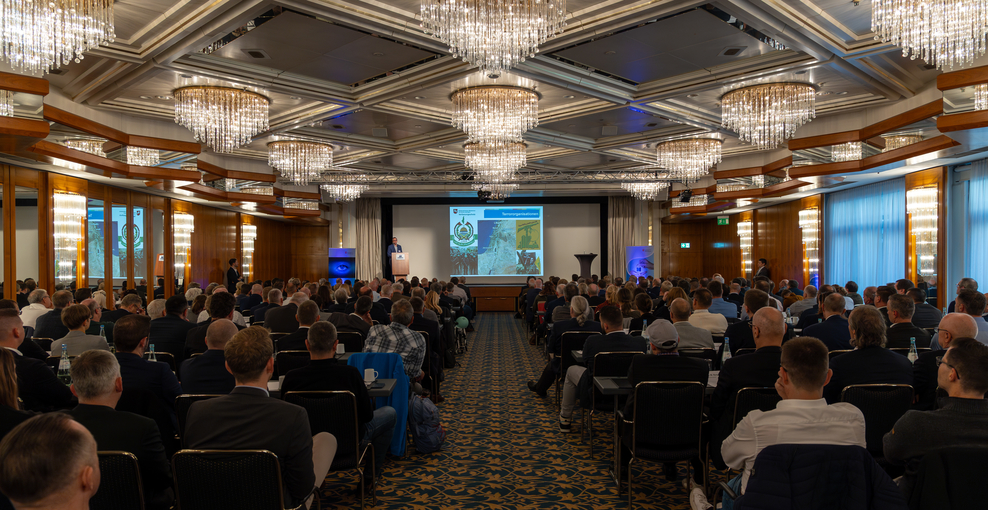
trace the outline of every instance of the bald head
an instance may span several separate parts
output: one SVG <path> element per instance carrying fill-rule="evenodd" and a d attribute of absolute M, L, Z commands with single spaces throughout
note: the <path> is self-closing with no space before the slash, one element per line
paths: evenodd
<path fill-rule="evenodd" d="M 688 321 L 690 316 L 690 305 L 684 298 L 676 298 L 669 304 L 669 312 L 673 323 Z"/>
<path fill-rule="evenodd" d="M 939 324 L 938 329 L 937 342 L 943 349 L 947 349 L 953 340 L 959 338 L 976 338 L 978 331 L 977 324 L 972 316 L 965 313 L 950 313 L 943 317 Z"/>
<path fill-rule="evenodd" d="M 831 293 L 824 299 L 823 308 L 826 316 L 841 314 L 846 310 L 846 302 L 843 296 L 838 293 Z"/>
<path fill-rule="evenodd" d="M 251 288 L 251 294 L 261 295 L 263 290 L 263 287 L 259 284 L 253 284 Z"/>
<path fill-rule="evenodd" d="M 292 296 L 289 302 L 298 305 L 300 305 L 305 302 L 310 298 L 306 293 L 302 292 L 295 292 Z"/>
<path fill-rule="evenodd" d="M 205 340 L 208 348 L 220 350 L 224 349 L 226 344 L 238 331 L 237 327 L 230 319 L 219 319 L 212 322 L 208 327 Z"/>
<path fill-rule="evenodd" d="M 786 330 L 782 313 L 773 307 L 763 307 L 756 312 L 752 319 L 752 331 L 757 349 L 766 346 L 781 346 Z"/>

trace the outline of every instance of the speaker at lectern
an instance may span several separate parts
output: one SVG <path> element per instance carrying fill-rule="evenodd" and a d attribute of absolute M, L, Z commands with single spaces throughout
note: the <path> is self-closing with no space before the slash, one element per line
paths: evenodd
<path fill-rule="evenodd" d="M 396 252 L 391 254 L 391 261 L 392 273 L 396 281 L 400 277 L 407 278 L 410 273 L 409 269 L 410 255 L 408 252 Z"/>

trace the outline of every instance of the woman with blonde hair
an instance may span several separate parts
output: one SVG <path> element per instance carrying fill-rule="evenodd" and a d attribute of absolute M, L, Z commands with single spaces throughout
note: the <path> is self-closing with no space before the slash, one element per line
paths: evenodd
<path fill-rule="evenodd" d="M 443 312 L 442 308 L 440 304 L 439 294 L 434 291 L 429 291 L 425 299 L 425 308 L 433 311 L 439 317 L 443 317 Z"/>
<path fill-rule="evenodd" d="M 596 307 L 595 313 L 599 313 L 603 307 L 607 306 L 616 305 L 618 302 L 618 294 L 620 287 L 613 285 L 607 285 L 605 292 L 605 301 Z"/>

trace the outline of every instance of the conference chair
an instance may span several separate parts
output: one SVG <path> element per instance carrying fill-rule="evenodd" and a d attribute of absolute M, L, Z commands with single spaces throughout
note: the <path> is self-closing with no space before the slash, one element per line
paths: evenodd
<path fill-rule="evenodd" d="M 716 363 L 717 357 L 717 352 L 715 349 L 707 348 L 687 348 L 678 350 L 680 356 L 685 357 L 689 357 L 703 359 L 708 361 L 708 364 L 711 370 Z"/>
<path fill-rule="evenodd" d="M 34 337 L 36 338 L 32 338 L 44 351 L 49 352 L 51 351 L 51 346 L 53 343 L 53 338 L 38 337 Z"/>
<path fill-rule="evenodd" d="M 169 367 L 172 372 L 177 372 L 177 365 L 173 354 L 166 352 L 157 352 L 156 350 L 155 354 L 157 362 L 166 363 Z M 146 351 L 142 358 L 146 360 L 150 359 L 150 353 Z"/>
<path fill-rule="evenodd" d="M 356 397 L 350 391 L 291 391 L 282 396 L 286 402 L 298 405 L 306 409 L 312 434 L 328 432 L 336 438 L 338 446 L 330 471 L 345 471 L 358 470 L 362 510 L 365 504 L 364 468 L 363 463 L 367 459 L 371 475 L 371 483 L 372 505 L 376 505 L 376 484 L 373 445 L 369 443 L 361 447 L 359 434 L 360 424 L 357 417 Z"/>
<path fill-rule="evenodd" d="M 893 469 L 889 462 L 885 461 L 883 450 L 883 438 L 885 434 L 892 430 L 897 420 L 911 408 L 915 389 L 911 385 L 895 384 L 862 384 L 846 386 L 841 393 L 841 401 L 850 403 L 863 412 L 866 424 L 866 447 L 878 463 L 892 476 L 899 476 L 892 474 L 900 468 Z"/>
<path fill-rule="evenodd" d="M 337 332 L 337 338 L 340 344 L 344 345 L 345 352 L 362 352 L 364 347 L 365 339 L 360 333 L 354 332 Z"/>
<path fill-rule="evenodd" d="M 621 438 L 622 446 L 630 449 L 631 457 L 627 466 L 628 496 L 628 509 L 632 508 L 633 499 L 632 466 L 635 461 L 664 462 L 688 461 L 688 479 L 692 479 L 690 472 L 693 458 L 700 457 L 704 467 L 703 486 L 705 493 L 707 485 L 707 455 L 702 445 L 703 403 L 706 385 L 693 381 L 640 382 L 634 389 L 635 397 L 634 416 L 629 420 L 619 410 L 619 418 L 625 423 L 627 431 Z M 621 486 L 618 482 L 618 492 L 620 496 Z"/>
<path fill-rule="evenodd" d="M 587 429 L 589 440 L 590 457 L 594 459 L 593 426 L 593 418 L 596 413 L 613 413 L 615 400 L 617 399 L 619 409 L 627 398 L 620 396 L 605 396 L 591 382 L 591 403 L 589 407 L 581 406 L 581 442 L 583 438 L 583 431 Z M 591 377 L 627 377 L 633 357 L 644 352 L 638 351 L 618 351 L 616 352 L 600 352 L 594 358 L 594 368 Z M 587 408 L 591 411 L 585 415 L 589 418 L 584 422 L 584 412 Z"/>
<path fill-rule="evenodd" d="M 275 359 L 275 375 L 278 377 L 286 375 L 290 371 L 297 368 L 301 368 L 309 365 L 311 360 L 309 351 L 297 350 L 286 350 L 277 353 Z"/>
<path fill-rule="evenodd" d="M 46 364 L 51 368 L 57 372 L 61 356 L 54 355 L 50 355 L 46 360 Z M 69 356 L 70 363 L 73 362 L 76 356 Z"/>
<path fill-rule="evenodd" d="M 172 467 L 177 505 L 181 510 L 208 510 L 242 508 L 256 510 L 285 510 L 281 472 L 278 457 L 268 450 L 181 450 L 172 457 Z M 290 510 L 305 510 L 304 502 Z"/>
<path fill-rule="evenodd" d="M 89 510 L 124 510 L 129 509 L 144 510 L 144 497 L 138 461 L 135 455 L 129 452 L 117 451 L 97 451 L 100 473 L 100 482 L 97 492 L 89 501 Z"/>
<path fill-rule="evenodd" d="M 978 445 L 965 445 L 944 448 L 929 452 L 920 461 L 912 494 L 908 495 L 911 508 L 935 508 L 939 510 L 963 510 L 980 507 L 984 503 L 982 485 L 988 476 L 988 446 Z"/>
<path fill-rule="evenodd" d="M 845 353 L 852 352 L 852 350 L 833 350 L 829 352 L 828 357 L 829 360 L 833 360 L 835 357 Z"/>
<path fill-rule="evenodd" d="M 566 372 L 570 366 L 578 364 L 574 358 L 572 352 L 574 350 L 582 350 L 587 338 L 598 333 L 591 331 L 568 331 L 561 334 L 560 339 L 560 371 L 555 383 L 556 397 L 556 405 L 558 410 L 561 404 L 562 385 L 565 380 Z"/>
<path fill-rule="evenodd" d="M 175 407 L 175 411 L 178 423 L 178 434 L 184 443 L 184 430 L 187 419 L 187 415 L 192 404 L 196 402 L 222 396 L 221 394 L 184 394 L 176 397 Z"/>
<path fill-rule="evenodd" d="M 737 356 L 754 353 L 756 350 L 756 348 L 740 348 L 742 349 L 737 349 L 736 353 L 733 355 Z"/>
<path fill-rule="evenodd" d="M 898 353 L 904 356 L 908 356 L 910 348 L 889 348 L 890 351 Z M 926 352 L 930 352 L 932 348 L 921 348 L 917 347 L 917 355 L 922 354 Z"/>
<path fill-rule="evenodd" d="M 290 334 L 291 333 L 281 332 L 271 332 L 270 337 L 275 346 L 277 346 L 277 341 L 281 338 L 286 336 Z M 275 350 L 277 351 L 277 347 Z"/>
<path fill-rule="evenodd" d="M 732 430 L 737 427 L 738 423 L 750 412 L 754 410 L 769 411 L 775 409 L 778 403 L 782 400 L 775 387 L 746 387 L 739 390 L 736 395 L 733 419 L 732 424 Z"/>

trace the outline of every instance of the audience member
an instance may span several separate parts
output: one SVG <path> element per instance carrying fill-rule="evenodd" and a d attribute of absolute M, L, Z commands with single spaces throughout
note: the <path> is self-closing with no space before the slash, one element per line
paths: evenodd
<path fill-rule="evenodd" d="M 983 343 L 988 344 L 988 323 L 983 316 L 986 308 L 986 299 L 984 295 L 974 290 L 965 289 L 959 289 L 955 303 L 955 310 L 959 313 L 965 313 L 973 318 L 978 328 L 978 333 L 974 338 Z M 934 335 L 931 341 L 931 348 L 937 350 L 941 348 L 938 342 L 938 335 Z"/>
<path fill-rule="evenodd" d="M 905 295 L 908 290 L 915 287 L 912 281 L 905 279 L 900 279 L 895 282 L 894 287 L 895 293 L 899 295 Z"/>
<path fill-rule="evenodd" d="M 185 346 L 188 333 L 197 326 L 191 323 L 187 319 L 189 309 L 187 301 L 180 295 L 175 295 L 164 301 L 164 315 L 157 318 L 152 318 L 149 336 L 149 344 L 155 345 L 156 352 L 166 352 L 172 355 L 179 364 L 185 359 Z"/>
<path fill-rule="evenodd" d="M 885 321 L 887 326 L 890 325 L 890 321 L 888 317 L 888 302 L 892 295 L 896 294 L 893 288 L 885 286 L 877 288 L 874 300 L 874 305 L 882 315 Z"/>
<path fill-rule="evenodd" d="M 803 329 L 802 335 L 819 339 L 831 350 L 848 350 L 852 348 L 850 342 L 851 336 L 848 326 L 848 320 L 843 317 L 845 309 L 845 302 L 842 296 L 837 292 L 829 294 L 824 300 L 822 314 L 824 319 L 817 324 L 813 324 Z M 882 332 L 882 339 L 884 344 L 884 326 Z"/>
<path fill-rule="evenodd" d="M 752 332 L 752 322 L 750 318 L 759 310 L 769 305 L 769 298 L 767 293 L 753 288 L 745 293 L 743 308 L 748 318 L 740 322 L 730 324 L 728 328 L 725 332 L 725 346 L 729 344 L 732 356 L 737 354 L 738 350 L 744 348 L 757 348 Z"/>
<path fill-rule="evenodd" d="M 18 391 L 25 410 L 34 411 L 49 411 L 55 409 L 64 409 L 74 406 L 75 402 L 70 390 L 61 382 L 57 378 L 55 374 L 44 361 L 26 356 L 17 349 L 24 341 L 23 324 L 16 310 L 10 309 L 0 309 L 0 346 L 10 350 L 15 356 L 15 364 L 18 383 Z"/>
<path fill-rule="evenodd" d="M 723 335 L 727 328 L 728 324 L 726 319 L 723 315 L 716 313 L 711 313 L 709 309 L 712 303 L 712 294 L 706 289 L 700 289 L 694 293 L 692 305 L 694 311 L 687 321 L 693 326 L 707 330 L 713 335 Z"/>
<path fill-rule="evenodd" d="M 848 281 L 844 287 L 846 289 L 847 293 L 846 297 L 850 297 L 855 305 L 860 305 L 865 304 L 862 296 L 857 293 L 859 288 L 857 283 L 853 281 Z"/>
<path fill-rule="evenodd" d="M 176 397 L 182 393 L 182 389 L 175 375 L 166 363 L 146 360 L 142 358 L 148 348 L 148 337 L 151 320 L 144 315 L 131 314 L 123 317 L 116 322 L 116 336 L 115 340 L 116 356 L 119 363 L 124 389 L 136 392 L 146 391 L 156 396 L 167 409 L 173 410 Z M 231 300 L 234 298 L 227 293 Z"/>
<path fill-rule="evenodd" d="M 223 293 L 229 293 L 225 286 L 217 286 L 210 297 L 206 302 L 205 309 L 201 310 L 196 319 L 197 324 L 201 324 L 209 321 L 210 317 L 208 312 L 209 304 L 213 296 Z M 245 328 L 247 324 L 246 320 L 242 314 L 234 308 L 233 314 L 231 319 L 239 328 Z M 234 304 L 236 307 L 236 299 L 234 296 Z"/>
<path fill-rule="evenodd" d="M 276 351 L 299 350 L 305 350 L 305 343 L 308 336 L 308 329 L 316 322 L 320 319 L 319 308 L 315 301 L 307 300 L 301 303 L 297 308 L 295 319 L 298 325 L 298 329 L 291 333 L 280 338 L 276 342 Z"/>
<path fill-rule="evenodd" d="M 337 449 L 336 437 L 322 431 L 314 436 L 310 432 L 308 416 L 304 408 L 268 396 L 267 384 L 274 371 L 273 345 L 267 329 L 257 326 L 252 326 L 236 334 L 226 345 L 224 351 L 227 366 L 236 379 L 236 386 L 229 395 L 193 403 L 189 409 L 184 441 L 189 449 L 269 450 L 276 455 L 280 465 L 286 508 L 294 508 L 304 502 L 307 508 L 311 504 L 315 491 L 322 483 L 331 465 Z"/>
<path fill-rule="evenodd" d="M 860 384 L 913 384 L 913 366 L 905 356 L 884 348 L 886 341 L 886 329 L 880 313 L 872 307 L 863 306 L 855 309 L 852 313 L 849 321 L 850 343 L 854 350 L 834 357 L 830 362 L 833 375 L 830 382 L 824 390 L 824 396 L 829 403 L 841 402 L 841 392 L 848 386 Z M 893 297 L 905 298 L 897 295 Z"/>
<path fill-rule="evenodd" d="M 913 339 L 917 348 L 930 348 L 931 334 L 925 330 L 918 327 L 912 322 L 915 310 L 915 305 L 912 298 L 907 295 L 892 295 L 887 308 L 890 325 L 886 333 L 885 348 L 909 348 Z"/>
<path fill-rule="evenodd" d="M 974 338 L 978 332 L 977 325 L 973 317 L 964 313 L 955 312 L 944 316 L 938 325 L 939 339 L 939 346 L 928 352 L 921 353 L 913 365 L 914 385 L 916 395 L 918 399 L 915 408 L 921 410 L 933 409 L 936 405 L 936 392 L 938 385 L 938 368 L 937 359 L 945 354 L 946 350 L 951 346 L 953 340 L 961 338 Z"/>
<path fill-rule="evenodd" d="M 291 333 L 297 331 L 300 325 L 296 317 L 300 305 L 309 299 L 304 293 L 296 292 L 291 297 L 288 303 L 278 307 L 272 307 L 265 312 L 264 319 L 264 326 L 272 332 L 281 333 Z"/>
<path fill-rule="evenodd" d="M 414 318 L 411 304 L 405 300 L 398 300 L 392 305 L 391 314 L 392 322 L 386 325 L 381 324 L 370 327 L 363 352 L 399 353 L 402 358 L 405 372 L 412 381 L 419 381 L 423 376 L 422 368 L 426 352 L 426 344 L 422 335 L 408 327 L 412 322 Z"/>
<path fill-rule="evenodd" d="M 86 331 L 86 334 L 98 336 L 105 335 L 107 343 L 111 346 L 113 345 L 113 339 L 114 323 L 102 321 L 102 310 L 93 298 L 88 298 L 79 303 L 86 306 L 90 309 L 92 316 L 89 327 Z"/>
<path fill-rule="evenodd" d="M 72 304 L 73 297 L 71 292 L 64 290 L 55 292 L 51 300 L 53 307 L 51 310 L 37 318 L 36 322 L 34 338 L 45 338 L 60 339 L 67 335 L 69 331 L 60 318 L 63 309 Z"/>
<path fill-rule="evenodd" d="M 120 300 L 119 304 L 115 310 L 105 312 L 102 317 L 104 321 L 116 323 L 121 318 L 133 314 L 143 314 L 143 301 L 140 296 L 133 294 L 125 294 Z"/>
<path fill-rule="evenodd" d="M 52 307 L 52 299 L 44 289 L 35 289 L 27 295 L 27 305 L 21 307 L 21 317 L 26 328 L 36 328 L 37 319 L 41 316 L 49 312 Z"/>
<path fill-rule="evenodd" d="M 545 398 L 548 390 L 556 380 L 559 375 L 561 363 L 561 350 L 563 334 L 572 331 L 602 333 L 601 324 L 588 318 L 590 308 L 589 301 L 581 296 L 575 296 L 570 303 L 570 318 L 556 322 L 553 326 L 548 342 L 548 347 L 550 354 L 550 360 L 546 365 L 538 381 L 529 380 L 527 386 L 539 396 Z"/>
<path fill-rule="evenodd" d="M 790 316 L 799 317 L 804 312 L 812 308 L 817 304 L 817 300 L 816 300 L 818 292 L 816 287 L 812 285 L 808 285 L 803 290 L 803 297 L 802 299 L 791 304 L 788 309 Z"/>
<path fill-rule="evenodd" d="M 864 305 L 868 305 L 875 306 L 875 299 L 877 295 L 877 287 L 873 286 L 869 286 L 864 289 L 863 296 Z"/>
<path fill-rule="evenodd" d="M 919 288 L 913 288 L 907 291 L 907 296 L 911 298 L 914 304 L 914 311 L 912 323 L 919 328 L 935 328 L 942 317 L 941 311 L 927 303 L 926 304 L 927 292 Z"/>
<path fill-rule="evenodd" d="M 210 300 L 208 310 L 210 321 L 214 321 L 221 319 L 227 319 L 232 321 L 234 312 L 235 300 L 233 296 L 226 292 L 215 293 Z M 192 353 L 204 353 L 207 349 L 205 339 L 210 322 L 197 325 L 186 334 L 185 347 L 185 358 L 191 357 Z M 273 298 L 276 291 L 272 291 Z M 238 325 L 238 329 L 244 329 Z"/>
<path fill-rule="evenodd" d="M 727 319 L 735 319 L 739 318 L 740 308 L 735 302 L 726 301 L 723 297 L 724 288 L 722 283 L 717 281 L 712 281 L 707 288 L 711 295 L 711 303 L 708 309 L 710 313 L 719 314 L 723 315 Z"/>
<path fill-rule="evenodd" d="M 61 314 L 61 320 L 69 331 L 64 337 L 52 343 L 51 350 L 54 356 L 61 355 L 63 345 L 66 345 L 68 356 L 77 356 L 86 351 L 95 349 L 109 351 L 107 340 L 99 336 L 89 335 L 85 332 L 89 328 L 92 310 L 86 305 L 77 304 L 66 307 Z"/>
<path fill-rule="evenodd" d="M 147 304 L 146 311 L 149 318 L 154 319 L 160 318 L 165 316 L 166 312 L 166 300 L 158 298 Z"/>
<path fill-rule="evenodd" d="M 956 290 L 957 296 L 964 290 L 978 291 L 978 282 L 972 278 L 964 277 L 959 281 L 957 285 Z M 956 311 L 956 300 L 951 301 L 948 307 L 948 313 L 952 313 Z"/>
<path fill-rule="evenodd" d="M 12 349 L 0 348 L 0 440 L 15 427 L 32 416 L 32 413 L 21 410 L 21 405 L 18 399 L 18 377 L 15 360 L 15 355 Z"/>
<path fill-rule="evenodd" d="M 692 349 L 701 348 L 714 348 L 711 332 L 705 329 L 694 326 L 690 321 L 690 304 L 684 299 L 680 298 L 676 298 L 669 305 L 669 311 L 672 323 L 678 332 L 678 348 L 688 348 Z"/>
<path fill-rule="evenodd" d="M 183 391 L 188 394 L 228 394 L 235 386 L 234 376 L 226 369 L 224 353 L 225 344 L 238 332 L 237 326 L 231 321 L 226 318 L 211 322 L 208 326 L 205 340 L 208 349 L 203 353 L 184 361 L 180 366 L 179 372 Z"/>
<path fill-rule="evenodd" d="M 330 314 L 328 321 L 336 327 L 338 332 L 356 332 L 365 338 L 374 322 L 369 312 L 374 305 L 372 299 L 368 296 L 363 296 L 355 301 L 354 312 L 350 313 L 335 312 Z"/>

